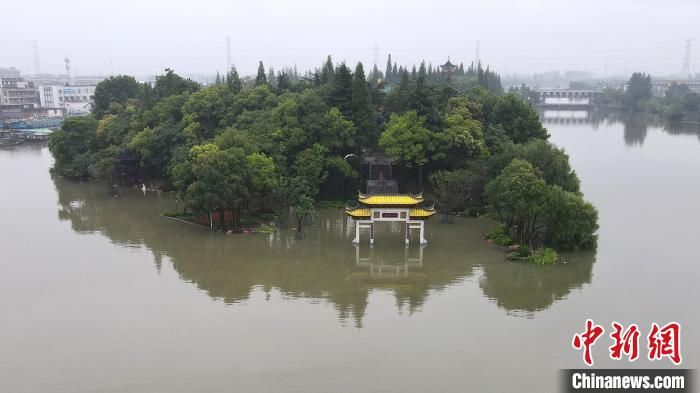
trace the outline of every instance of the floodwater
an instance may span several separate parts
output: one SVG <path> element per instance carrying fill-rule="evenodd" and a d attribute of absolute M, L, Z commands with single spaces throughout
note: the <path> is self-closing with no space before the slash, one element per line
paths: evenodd
<path fill-rule="evenodd" d="M 435 218 L 427 223 L 428 245 L 404 247 L 400 227 L 378 226 L 374 247 L 351 245 L 354 230 L 340 210 L 322 211 L 301 241 L 287 230 L 273 235 L 251 234 L 227 235 L 163 218 L 158 214 L 178 206 L 170 197 L 124 189 L 119 199 L 108 195 L 103 185 L 74 183 L 50 178 L 51 158 L 46 146 L 25 144 L 0 152 L 0 392 L 516 392 L 556 392 L 559 368 L 583 368 L 581 353 L 571 349 L 572 335 L 583 330 L 586 317 L 608 328 L 612 321 L 639 324 L 644 338 L 651 322 L 679 321 L 682 325 L 683 368 L 697 368 L 700 343 L 698 237 L 700 230 L 700 130 L 694 126 L 664 127 L 645 119 L 601 118 L 589 114 L 547 112 L 543 116 L 555 144 L 565 147 L 582 182 L 582 190 L 601 212 L 598 251 L 566 255 L 568 263 L 546 267 L 504 261 L 504 253 L 479 238 L 493 224 L 483 219 L 459 219 L 448 225 Z M 593 350 L 596 367 L 670 367 L 670 361 L 614 362 L 607 357 L 607 340 Z"/>

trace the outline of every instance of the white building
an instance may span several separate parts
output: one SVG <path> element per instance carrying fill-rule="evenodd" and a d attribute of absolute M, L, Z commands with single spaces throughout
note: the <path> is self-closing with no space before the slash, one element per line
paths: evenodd
<path fill-rule="evenodd" d="M 59 108 L 63 109 L 66 116 L 78 115 L 82 115 L 90 113 L 93 100 L 94 91 L 96 86 L 58 86 L 53 85 L 49 86 L 39 86 L 39 95 L 41 106 L 45 108 Z"/>
<path fill-rule="evenodd" d="M 37 91 L 32 83 L 28 82 L 21 78 L 0 78 L 0 106 L 4 110 L 10 110 L 19 111 L 29 109 L 37 108 L 39 104 Z"/>

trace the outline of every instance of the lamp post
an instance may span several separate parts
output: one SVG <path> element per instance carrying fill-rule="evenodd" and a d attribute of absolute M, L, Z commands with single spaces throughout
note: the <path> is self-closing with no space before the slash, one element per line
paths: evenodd
<path fill-rule="evenodd" d="M 342 187 L 342 193 L 344 199 L 345 197 L 345 184 L 346 180 L 345 176 L 343 176 Z M 357 157 L 357 155 L 353 153 L 348 153 L 350 154 L 346 154 L 343 158 L 346 162 L 348 159 L 348 158 L 355 157 Z"/>

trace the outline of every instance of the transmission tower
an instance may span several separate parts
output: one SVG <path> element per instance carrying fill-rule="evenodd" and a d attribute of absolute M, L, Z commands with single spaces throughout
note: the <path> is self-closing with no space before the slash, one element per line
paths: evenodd
<path fill-rule="evenodd" d="M 38 47 L 38 41 L 33 39 L 32 43 L 33 55 L 34 71 L 35 75 L 37 75 L 41 73 L 40 61 Z"/>
<path fill-rule="evenodd" d="M 687 38 L 686 42 L 683 67 L 683 72 L 684 76 L 687 76 L 689 80 L 690 78 L 690 68 L 691 50 L 692 40 Z"/>
<path fill-rule="evenodd" d="M 67 82 L 70 83 L 70 72 L 71 66 L 70 59 L 66 57 L 64 60 L 65 64 L 66 73 L 67 77 Z"/>
<path fill-rule="evenodd" d="M 375 42 L 373 56 L 374 66 L 376 66 L 378 65 L 379 57 L 379 49 L 376 43 Z"/>
<path fill-rule="evenodd" d="M 230 36 L 226 36 L 226 41 L 227 67 L 227 73 L 231 70 L 232 66 L 231 53 L 231 40 Z"/>
<path fill-rule="evenodd" d="M 476 47 L 474 65 L 477 69 L 480 62 L 480 42 L 478 41 L 476 41 Z"/>

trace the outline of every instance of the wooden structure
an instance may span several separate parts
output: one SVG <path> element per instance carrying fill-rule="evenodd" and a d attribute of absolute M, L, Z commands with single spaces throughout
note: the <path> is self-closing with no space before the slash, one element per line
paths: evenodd
<path fill-rule="evenodd" d="M 455 74 L 458 68 L 456 65 L 452 64 L 448 56 L 448 59 L 446 63 L 440 66 L 441 67 L 441 71 L 444 76 L 449 78 L 450 77 L 454 74 Z"/>

